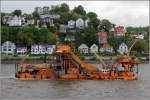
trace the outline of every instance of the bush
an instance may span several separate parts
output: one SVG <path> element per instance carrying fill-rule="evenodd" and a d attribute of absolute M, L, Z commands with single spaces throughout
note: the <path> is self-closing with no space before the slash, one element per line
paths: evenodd
<path fill-rule="evenodd" d="M 93 56 L 89 59 L 91 60 L 95 60 L 98 59 L 94 56 Z"/>
<path fill-rule="evenodd" d="M 80 56 L 79 57 L 81 60 L 85 60 L 85 57 L 84 56 Z"/>

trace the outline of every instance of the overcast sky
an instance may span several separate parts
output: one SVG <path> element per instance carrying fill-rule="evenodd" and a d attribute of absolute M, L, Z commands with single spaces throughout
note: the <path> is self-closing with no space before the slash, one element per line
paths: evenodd
<path fill-rule="evenodd" d="M 101 19 L 109 19 L 111 22 L 117 24 L 115 25 L 133 26 L 148 26 L 149 24 L 149 1 L 2 1 L 1 4 L 1 11 L 4 12 L 11 12 L 15 10 L 16 9 L 21 9 L 23 13 L 32 13 L 35 7 L 40 6 L 42 7 L 45 6 L 58 5 L 56 4 L 66 3 L 69 5 L 70 9 L 73 9 L 75 6 L 82 5 L 88 13 L 89 12 L 91 11 L 97 13 L 98 17 Z"/>

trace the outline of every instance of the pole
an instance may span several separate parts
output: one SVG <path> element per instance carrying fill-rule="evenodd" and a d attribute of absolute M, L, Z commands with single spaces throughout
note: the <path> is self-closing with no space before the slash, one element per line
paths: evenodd
<path fill-rule="evenodd" d="M 48 62 L 47 61 L 47 53 L 45 53 L 44 56 L 44 63 Z"/>

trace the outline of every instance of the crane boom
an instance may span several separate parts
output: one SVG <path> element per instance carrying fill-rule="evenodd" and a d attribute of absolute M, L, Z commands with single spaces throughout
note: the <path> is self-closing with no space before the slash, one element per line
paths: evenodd
<path fill-rule="evenodd" d="M 96 56 L 97 60 L 98 58 L 99 60 L 103 66 L 107 66 L 100 56 L 95 52 L 91 52 Z"/>
<path fill-rule="evenodd" d="M 134 42 L 128 50 L 127 56 L 128 55 L 129 57 L 131 50 L 137 41 L 136 39 Z"/>

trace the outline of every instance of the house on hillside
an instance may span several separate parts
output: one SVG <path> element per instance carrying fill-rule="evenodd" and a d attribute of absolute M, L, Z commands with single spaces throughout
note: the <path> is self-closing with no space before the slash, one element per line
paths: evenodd
<path fill-rule="evenodd" d="M 112 32 L 114 36 L 125 36 L 126 31 L 124 27 L 122 26 L 117 26 L 119 27 L 114 27 L 114 29 L 112 29 Z"/>
<path fill-rule="evenodd" d="M 55 51 L 56 45 L 47 45 L 47 49 L 46 52 L 47 54 L 51 54 Z"/>
<path fill-rule="evenodd" d="M 62 33 L 66 33 L 67 31 L 67 27 L 68 29 L 67 25 L 65 25 L 61 24 L 59 28 L 59 32 Z"/>
<path fill-rule="evenodd" d="M 84 27 L 84 20 L 80 18 L 77 20 L 76 21 L 76 28 L 83 29 Z"/>
<path fill-rule="evenodd" d="M 22 24 L 22 20 L 20 16 L 19 17 L 17 16 L 13 16 L 9 18 L 7 22 L 9 26 L 21 26 Z"/>
<path fill-rule="evenodd" d="M 93 44 L 90 48 L 90 53 L 94 53 L 92 52 L 98 53 L 98 46 L 95 44 Z"/>
<path fill-rule="evenodd" d="M 36 45 L 32 45 L 31 48 L 31 54 L 43 54 L 48 53 L 46 54 L 51 54 L 55 51 L 56 45 L 51 45 L 39 44 L 41 45 L 34 44 Z"/>
<path fill-rule="evenodd" d="M 70 34 L 71 35 L 66 35 L 64 39 L 66 41 L 74 41 L 75 40 L 75 36 Z"/>
<path fill-rule="evenodd" d="M 85 44 L 81 44 L 78 48 L 79 53 L 84 54 L 85 54 L 89 53 L 88 49 L 89 49 L 87 45 Z"/>
<path fill-rule="evenodd" d="M 43 9 L 42 14 L 49 14 L 49 9 L 51 9 L 47 6 L 44 6 Z"/>
<path fill-rule="evenodd" d="M 17 55 L 23 55 L 27 54 L 27 47 L 25 46 L 17 46 L 17 47 L 16 51 Z"/>
<path fill-rule="evenodd" d="M 121 54 L 126 54 L 128 51 L 128 47 L 125 43 L 121 43 L 118 49 L 118 52 Z"/>
<path fill-rule="evenodd" d="M 54 26 L 54 23 L 53 18 L 49 17 L 51 16 L 43 15 L 40 20 L 40 21 L 42 24 L 43 26 L 43 24 L 47 26 Z"/>
<path fill-rule="evenodd" d="M 13 43 L 9 41 L 5 41 L 7 42 L 2 43 L 1 50 L 2 55 L 3 54 L 10 55 L 14 55 L 15 53 L 16 45 Z"/>
<path fill-rule="evenodd" d="M 106 44 L 107 43 L 108 33 L 106 32 L 98 32 L 97 35 L 99 44 Z"/>
<path fill-rule="evenodd" d="M 113 47 L 107 43 L 100 45 L 100 48 L 99 50 L 102 54 L 104 52 L 113 53 Z"/>
<path fill-rule="evenodd" d="M 31 46 L 31 54 L 39 54 L 39 48 L 37 44 L 35 44 Z"/>
<path fill-rule="evenodd" d="M 34 25 L 35 22 L 34 19 L 27 19 L 27 23 L 25 24 L 30 25 Z"/>
<path fill-rule="evenodd" d="M 68 28 L 70 29 L 74 29 L 75 27 L 76 22 L 72 20 L 68 21 Z"/>
<path fill-rule="evenodd" d="M 43 54 L 47 53 L 47 48 L 45 44 L 40 44 L 38 50 L 39 48 L 39 54 Z"/>
<path fill-rule="evenodd" d="M 138 35 L 134 38 L 139 39 L 144 39 L 144 35 L 142 34 Z"/>

